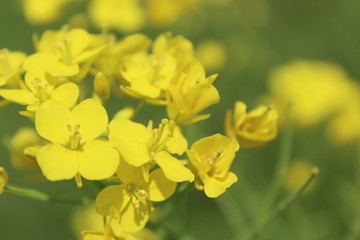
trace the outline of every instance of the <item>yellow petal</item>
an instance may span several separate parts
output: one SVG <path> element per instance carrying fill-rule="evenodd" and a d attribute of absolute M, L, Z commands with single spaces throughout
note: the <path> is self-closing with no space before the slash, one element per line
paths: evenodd
<path fill-rule="evenodd" d="M 175 182 L 168 180 L 161 169 L 156 169 L 150 173 L 149 186 L 149 199 L 152 201 L 163 201 L 167 199 L 171 196 L 172 196 L 176 189 L 176 182 Z"/>
<path fill-rule="evenodd" d="M 78 98 L 79 94 L 79 89 L 77 85 L 71 82 L 60 85 L 59 87 L 55 88 L 52 94 L 51 99 L 57 100 L 59 102 L 63 104 L 67 107 L 70 108 L 74 105 Z"/>
<path fill-rule="evenodd" d="M 127 184 L 136 184 L 136 185 L 141 183 L 144 182 L 143 172 L 141 168 L 132 166 L 122 159 L 120 159 L 119 166 L 117 172 L 117 174 L 122 183 Z"/>
<path fill-rule="evenodd" d="M 37 155 L 37 160 L 40 167 L 44 175 L 48 180 L 53 181 L 64 180 L 74 178 L 78 171 L 78 165 L 76 152 L 68 149 L 57 143 L 52 143 L 54 144 L 49 144 L 45 146 L 40 149 Z"/>
<path fill-rule="evenodd" d="M 121 223 L 123 226 L 126 232 L 136 232 L 142 229 L 146 224 L 149 218 L 149 207 L 146 205 L 140 202 L 139 207 L 137 208 L 130 202 L 126 208 L 122 211 Z"/>
<path fill-rule="evenodd" d="M 125 184 L 120 186 L 110 186 L 103 189 L 98 195 L 95 202 L 95 207 L 98 214 L 105 216 L 110 215 L 110 211 L 112 207 L 114 207 L 119 211 L 120 211 L 129 203 L 130 199 L 130 198 L 125 188 Z"/>
<path fill-rule="evenodd" d="M 57 77 L 68 76 L 73 76 L 79 73 L 79 68 L 78 64 L 74 64 L 70 65 L 65 64 L 59 61 L 53 61 L 51 62 L 50 62 L 44 66 L 45 70 L 53 76 Z"/>
<path fill-rule="evenodd" d="M 79 63 L 84 62 L 89 59 L 96 56 L 97 55 L 106 48 L 106 45 L 104 45 L 95 49 L 89 50 L 81 53 L 74 58 L 72 62 L 75 63 Z"/>
<path fill-rule="evenodd" d="M 17 89 L 11 90 L 4 89 L 0 90 L 0 95 L 7 100 L 11 102 L 14 102 L 23 105 L 34 105 L 35 103 L 35 98 L 33 94 L 29 91 L 23 90 L 15 90 Z"/>
<path fill-rule="evenodd" d="M 165 176 L 170 180 L 176 182 L 190 181 L 191 183 L 194 179 L 194 176 L 191 171 L 182 164 L 179 160 L 172 156 L 168 153 L 164 151 L 162 151 L 157 153 L 153 155 L 154 160 L 160 167 L 164 172 Z"/>
<path fill-rule="evenodd" d="M 90 35 L 86 30 L 82 29 L 71 29 L 66 35 L 66 37 L 70 39 L 71 43 L 71 52 L 72 56 L 76 56 L 77 55 L 86 49 L 90 43 L 91 39 Z"/>
<path fill-rule="evenodd" d="M 233 173 L 232 172 L 228 172 L 224 177 L 220 178 L 209 177 L 205 178 L 204 186 L 204 190 L 206 195 L 211 198 L 215 198 L 219 196 L 226 191 L 227 188 L 229 187 L 238 180 L 237 176 Z"/>
<path fill-rule="evenodd" d="M 185 137 L 182 134 L 180 127 L 176 126 L 175 126 L 171 137 L 166 144 L 167 150 L 171 153 L 180 155 L 184 153 L 187 148 L 187 141 Z"/>
<path fill-rule="evenodd" d="M 117 148 L 124 159 L 130 164 L 137 167 L 149 161 L 150 160 L 149 153 L 149 144 L 151 140 L 152 136 L 149 130 L 144 126 L 140 124 L 124 119 L 115 119 L 110 122 L 109 127 L 109 137 L 111 141 Z"/>
<path fill-rule="evenodd" d="M 67 128 L 67 124 L 72 122 L 72 118 L 70 110 L 60 103 L 54 100 L 49 100 L 41 105 L 37 111 L 35 117 L 35 123 L 36 129 L 40 136 L 52 142 L 66 141 L 69 133 Z"/>
<path fill-rule="evenodd" d="M 105 179 L 110 177 L 116 172 L 119 162 L 119 154 L 111 145 L 104 141 L 99 140 L 95 140 L 86 142 L 84 146 L 82 151 L 78 151 L 79 172 L 81 176 L 87 179 L 92 180 L 96 180 Z"/>
<path fill-rule="evenodd" d="M 74 108 L 72 112 L 74 118 L 74 122 L 80 124 L 80 132 L 83 138 L 87 140 L 95 139 L 97 137 L 105 131 L 108 123 L 108 118 L 107 113 L 103 106 L 99 103 L 93 99 L 86 99 Z"/>

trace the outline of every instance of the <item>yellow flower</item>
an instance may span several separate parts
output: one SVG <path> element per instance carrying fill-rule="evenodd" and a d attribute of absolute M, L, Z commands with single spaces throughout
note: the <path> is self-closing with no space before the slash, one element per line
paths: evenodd
<path fill-rule="evenodd" d="M 128 82 L 128 86 L 121 86 L 121 89 L 130 96 L 138 98 L 145 98 L 148 102 L 160 104 L 165 104 L 165 94 L 164 90 L 168 88 L 169 82 L 174 75 L 177 67 L 175 59 L 169 55 L 164 55 L 160 57 L 153 55 L 147 56 L 144 54 L 138 54 L 131 58 L 129 58 L 123 62 L 121 70 L 122 77 Z"/>
<path fill-rule="evenodd" d="M 41 136 L 51 142 L 40 149 L 37 155 L 37 160 L 43 173 L 48 180 L 55 181 L 69 179 L 76 177 L 77 185 L 81 187 L 81 176 L 90 180 L 97 180 L 109 178 L 115 173 L 119 159 L 118 152 L 105 141 L 94 139 L 99 136 L 106 130 L 108 119 L 106 111 L 99 103 L 92 99 L 87 99 L 78 105 L 71 111 L 65 106 L 56 101 L 49 101 L 41 105 L 36 114 L 35 121 L 36 130 Z"/>
<path fill-rule="evenodd" d="M 167 110 L 168 116 L 178 124 L 187 124 L 203 120 L 209 118 L 211 114 L 201 115 L 195 115 L 198 113 L 208 107 L 220 101 L 220 97 L 218 91 L 212 84 L 218 75 L 212 75 L 206 78 L 204 69 L 200 62 L 193 60 L 178 71 L 170 83 Z"/>
<path fill-rule="evenodd" d="M 199 190 L 203 190 L 208 197 L 215 198 L 224 193 L 227 188 L 237 181 L 237 176 L 233 173 L 229 171 L 233 160 L 235 156 L 235 152 L 238 151 L 239 147 L 238 143 L 234 140 L 220 134 L 216 134 L 199 140 L 192 145 L 191 150 L 187 150 L 187 154 L 190 160 L 192 169 L 196 176 L 195 183 L 195 187 Z"/>
<path fill-rule="evenodd" d="M 340 111 L 336 113 L 328 123 L 326 128 L 327 132 L 327 136 L 331 142 L 335 145 L 340 146 L 353 141 L 358 141 L 360 138 L 360 87 L 354 82 L 349 82 L 349 87 L 348 98 L 346 102 Z"/>
<path fill-rule="evenodd" d="M 242 102 L 238 101 L 235 105 L 234 114 L 228 110 L 225 121 L 226 134 L 230 137 L 235 137 L 238 141 L 241 146 L 246 147 L 258 147 L 264 145 L 275 138 L 277 134 L 277 122 L 278 114 L 276 110 L 272 106 L 268 106 L 262 105 L 254 109 L 248 113 L 246 111 L 246 105 Z"/>
<path fill-rule="evenodd" d="M 274 70 L 270 78 L 269 85 L 271 94 L 276 100 L 282 104 L 285 109 L 290 107 L 292 116 L 296 124 L 302 127 L 308 127 L 317 124 L 344 106 L 344 101 L 347 97 L 348 90 L 347 86 L 349 80 L 342 68 L 336 65 L 323 62 L 297 60 Z"/>
<path fill-rule="evenodd" d="M 36 72 L 36 73 L 44 71 L 55 77 L 67 77 L 74 76 L 78 74 L 81 76 L 83 71 L 87 71 L 89 62 L 104 49 L 107 45 L 99 45 L 101 46 L 94 45 L 95 37 L 87 32 L 86 30 L 78 28 L 69 30 L 64 26 L 61 30 L 57 31 L 49 30 L 43 33 L 43 34 L 37 45 L 38 52 L 30 56 L 25 60 L 24 67 L 27 71 Z M 87 65 L 81 68 L 80 64 Z M 82 79 L 74 79 L 78 81 Z"/>
<path fill-rule="evenodd" d="M 13 52 L 7 50 L 7 49 L 4 49 L 0 50 L 0 86 L 4 86 L 5 85 L 13 88 L 18 87 L 18 81 L 20 81 L 20 75 L 22 68 L 22 64 L 26 56 L 24 53 L 20 52 Z"/>
<path fill-rule="evenodd" d="M 152 49 L 153 54 L 160 56 L 168 54 L 172 56 L 176 60 L 178 69 L 182 67 L 194 58 L 194 51 L 192 42 L 184 37 L 180 35 L 174 37 L 171 32 L 166 32 L 158 36 L 154 42 Z"/>
<path fill-rule="evenodd" d="M 39 145 L 41 143 L 41 139 L 33 128 L 23 127 L 18 130 L 15 135 L 11 138 L 9 146 L 11 161 L 12 165 L 17 169 L 22 170 L 39 169 L 37 162 L 32 158 L 24 154 L 24 150 L 28 147 L 35 145 Z"/>
<path fill-rule="evenodd" d="M 149 38 L 142 34 L 134 34 L 127 36 L 119 41 L 116 41 L 115 35 L 109 34 L 105 35 L 99 35 L 97 38 L 98 41 L 109 46 L 94 60 L 95 69 L 104 73 L 104 74 L 109 80 L 113 85 L 118 84 L 115 80 L 119 79 L 121 74 L 119 70 L 122 63 L 125 59 L 133 55 L 138 53 L 143 52 L 150 46 L 151 42 Z M 118 90 L 115 87 L 111 90 Z"/>
<path fill-rule="evenodd" d="M 221 43 L 213 40 L 209 40 L 200 44 L 196 49 L 196 56 L 203 65 L 206 70 L 211 72 L 221 70 L 224 66 L 225 65 L 227 56 L 225 46 Z"/>
<path fill-rule="evenodd" d="M 6 185 L 8 181 L 8 175 L 4 168 L 2 167 L 0 167 L 0 195 L 2 194 Z"/>
<path fill-rule="evenodd" d="M 77 100 L 79 95 L 79 89 L 77 85 L 73 83 L 65 83 L 59 86 L 55 87 L 54 83 L 45 79 L 41 79 L 32 75 L 28 73 L 25 77 L 25 83 L 21 82 L 22 89 L 0 89 L 0 96 L 11 102 L 14 102 L 22 105 L 26 105 L 27 112 L 20 112 L 27 116 L 33 116 L 33 115 L 41 105 L 51 99 L 59 102 L 63 104 L 69 108 L 73 106 Z"/>
<path fill-rule="evenodd" d="M 147 13 L 150 21 L 153 24 L 160 27 L 165 27 L 171 25 L 177 21 L 183 16 L 195 10 L 199 5 L 200 0 L 149 0 L 146 7 Z"/>
<path fill-rule="evenodd" d="M 176 182 L 189 181 L 193 181 L 194 177 L 190 170 L 185 167 L 179 160 L 169 153 L 172 153 L 181 155 L 185 150 L 187 146 L 186 139 L 182 136 L 180 128 L 172 122 L 168 123 L 165 119 L 158 129 L 150 130 L 143 125 L 124 119 L 113 119 L 109 125 L 109 138 L 111 142 L 118 150 L 125 161 L 134 166 L 143 168 L 145 178 L 147 181 L 149 172 L 153 166 L 158 165 L 163 170 L 166 177 L 170 180 Z"/>
<path fill-rule="evenodd" d="M 53 22 L 59 18 L 61 14 L 64 7 L 70 2 L 76 1 L 74 0 L 22 0 L 24 14 L 27 20 L 28 21 L 33 24 L 45 24 Z"/>
<path fill-rule="evenodd" d="M 149 182 L 145 181 L 141 168 L 135 167 L 130 165 L 121 159 L 117 173 L 118 177 L 123 184 L 124 185 L 115 185 L 107 187 L 100 192 L 96 199 L 95 206 L 98 213 L 105 216 L 109 215 L 112 208 L 116 208 L 119 212 L 121 217 L 120 221 L 126 232 L 136 232 L 143 228 L 149 219 L 149 213 L 153 208 L 151 201 L 157 202 L 166 200 L 175 192 L 176 186 L 175 182 L 168 180 L 161 169 L 157 169 L 151 172 L 149 178 Z"/>
<path fill-rule="evenodd" d="M 112 208 L 110 216 L 107 222 L 105 227 L 104 232 L 99 232 L 85 231 L 81 234 L 84 236 L 83 240 L 135 240 L 138 238 L 136 238 L 131 234 L 125 231 L 123 227 L 120 223 L 119 220 L 120 220 L 120 216 L 116 209 Z"/>
<path fill-rule="evenodd" d="M 93 21 L 98 27 L 102 27 L 107 26 L 111 28 L 114 28 L 121 32 L 131 32 L 139 30 L 143 26 L 144 22 L 144 14 L 142 10 L 138 0 L 92 0 L 89 5 L 89 12 L 90 16 Z"/>
<path fill-rule="evenodd" d="M 178 69 L 193 58 L 193 49 L 190 41 L 181 36 L 172 37 L 171 33 L 166 33 L 158 36 L 153 45 L 152 50 L 152 54 L 149 55 L 143 51 L 124 60 L 121 66 L 121 75 L 125 82 L 121 89 L 127 94 L 136 98 L 143 98 L 148 102 L 155 104 L 166 104 L 166 91 L 168 88 L 171 80 Z"/>

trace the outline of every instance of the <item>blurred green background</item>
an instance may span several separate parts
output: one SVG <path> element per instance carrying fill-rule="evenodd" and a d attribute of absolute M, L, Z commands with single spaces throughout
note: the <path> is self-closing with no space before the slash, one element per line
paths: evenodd
<path fill-rule="evenodd" d="M 219 71 L 219 76 L 215 84 L 221 95 L 221 102 L 207 110 L 213 115 L 210 119 L 185 128 L 185 135 L 190 138 L 190 144 L 198 139 L 218 132 L 223 133 L 225 110 L 232 109 L 235 101 L 241 100 L 247 103 L 251 108 L 256 106 L 260 97 L 267 92 L 267 79 L 272 69 L 293 59 L 322 60 L 341 65 L 352 79 L 360 79 L 359 57 L 360 53 L 360 29 L 358 25 L 360 21 L 360 2 L 356 0 L 271 0 L 234 0 L 224 4 L 210 4 L 206 2 L 195 12 L 184 17 L 172 26 L 165 28 L 146 27 L 140 31 L 152 38 L 165 31 L 183 35 L 191 40 L 196 46 L 205 40 L 210 39 L 223 43 L 227 52 L 226 66 Z M 286 210 L 258 231 L 252 238 L 262 240 L 360 239 L 360 187 L 358 183 L 359 171 L 356 142 L 337 149 L 331 146 L 324 135 L 324 126 L 320 125 L 305 130 L 295 131 L 294 142 L 291 154 L 292 158 L 304 158 L 320 169 L 320 174 L 312 191 L 304 195 Z M 180 199 L 179 204 L 172 217 L 176 224 L 176 216 L 183 215 L 185 207 L 191 216 L 184 216 L 188 226 L 179 226 L 180 230 L 185 230 L 196 239 L 242 239 L 243 233 L 249 232 L 261 216 L 264 197 L 274 173 L 278 159 L 282 135 L 281 131 L 279 137 L 264 147 L 256 149 L 241 149 L 238 153 L 232 169 L 238 174 L 239 180 L 226 194 L 215 200 L 206 198 L 202 192 L 192 191 L 189 199 Z M 71 240 L 76 238 L 72 230 L 71 219 L 76 206 L 42 202 L 5 193 L 0 196 L 0 240 L 36 239 Z M 23 51 L 30 54 L 34 51 L 32 45 L 32 33 L 42 31 L 49 28 L 59 28 L 74 13 L 85 10 L 81 2 L 68 7 L 58 23 L 44 26 L 33 26 L 27 23 L 23 16 L 19 1 L 0 1 L 0 48 Z M 25 174 L 14 170 L 9 161 L 9 154 L 3 143 L 0 147 L 0 165 L 8 170 L 10 183 L 40 189 L 54 189 L 74 185 L 73 182 L 53 183 L 27 183 Z M 32 126 L 31 122 L 17 113 L 22 107 L 12 104 L 0 109 L 1 124 L 0 135 L 2 139 L 10 138 L 20 126 Z M 91 194 L 96 194 L 96 189 L 90 185 L 81 190 Z M 280 199 L 287 194 L 283 189 Z"/>

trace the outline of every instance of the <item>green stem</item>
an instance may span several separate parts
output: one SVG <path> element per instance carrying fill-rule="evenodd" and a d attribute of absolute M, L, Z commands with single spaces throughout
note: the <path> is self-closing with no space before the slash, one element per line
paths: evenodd
<path fill-rule="evenodd" d="M 8 185 L 4 187 L 4 190 L 9 193 L 34 199 L 42 201 L 71 204 L 85 204 L 89 202 L 89 199 L 85 198 L 79 199 L 67 199 L 59 198 L 53 195 L 50 191 L 48 192 L 44 192 L 36 190 L 17 187 L 9 185 Z"/>
<path fill-rule="evenodd" d="M 318 168 L 313 168 L 312 173 L 306 182 L 299 188 L 295 191 L 289 195 L 282 201 L 278 204 L 276 208 L 269 214 L 267 218 L 258 223 L 256 227 L 248 234 L 243 238 L 240 238 L 245 240 L 250 239 L 263 228 L 272 220 L 278 216 L 278 215 L 284 211 L 302 194 L 319 173 L 319 172 Z"/>
<path fill-rule="evenodd" d="M 239 204 L 236 199 L 232 194 L 231 192 L 226 192 L 220 197 L 215 199 L 215 201 L 221 212 L 228 224 L 234 235 L 235 239 L 241 239 L 242 232 L 243 228 L 240 227 L 247 227 L 247 223 L 245 221 L 243 217 L 243 213 L 239 206 Z"/>
<path fill-rule="evenodd" d="M 283 132 L 281 141 L 279 157 L 272 182 L 270 184 L 268 192 L 265 198 L 264 204 L 263 208 L 261 212 L 268 212 L 271 208 L 279 194 L 283 181 L 286 169 L 291 158 L 292 149 L 294 136 L 294 131 L 292 121 L 289 122 Z"/>

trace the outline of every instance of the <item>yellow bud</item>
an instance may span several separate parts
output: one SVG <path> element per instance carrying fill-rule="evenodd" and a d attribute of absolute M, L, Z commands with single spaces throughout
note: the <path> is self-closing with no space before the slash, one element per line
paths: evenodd
<path fill-rule="evenodd" d="M 7 173 L 3 167 L 0 167 L 0 194 L 2 194 L 5 186 L 6 186 L 6 185 L 8 181 L 8 177 Z"/>
<path fill-rule="evenodd" d="M 109 81 L 106 77 L 102 72 L 98 72 L 95 76 L 94 83 L 94 91 L 97 96 L 103 101 L 108 99 L 110 95 L 110 85 Z"/>

